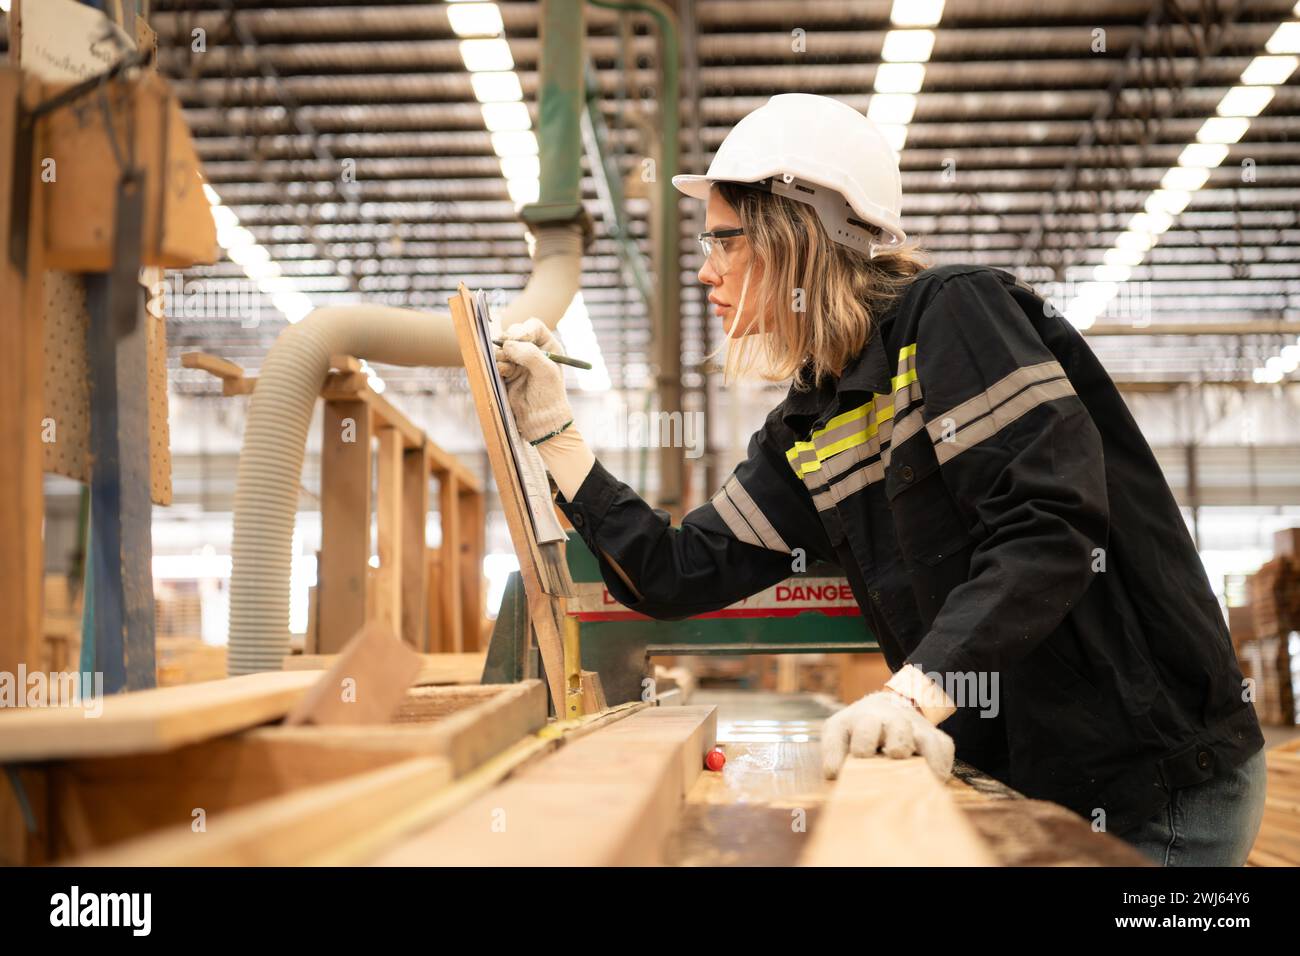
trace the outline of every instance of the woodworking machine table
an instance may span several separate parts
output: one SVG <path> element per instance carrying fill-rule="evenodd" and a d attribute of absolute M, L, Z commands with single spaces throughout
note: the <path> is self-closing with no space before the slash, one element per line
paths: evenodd
<path fill-rule="evenodd" d="M 664 859 L 674 866 L 782 866 L 796 863 L 830 785 L 820 774 L 820 725 L 833 708 L 817 696 L 725 691 L 697 691 L 690 703 L 719 705 L 718 741 L 728 758 L 722 773 L 704 772 L 690 792 L 678 826 L 668 843 Z M 957 801 L 1002 865 L 1144 865 L 1147 860 L 1119 839 L 1094 832 L 1084 820 L 1059 805 L 1026 798 L 968 766 L 960 765 L 949 784 Z M 807 826 L 796 828 L 801 812 Z"/>

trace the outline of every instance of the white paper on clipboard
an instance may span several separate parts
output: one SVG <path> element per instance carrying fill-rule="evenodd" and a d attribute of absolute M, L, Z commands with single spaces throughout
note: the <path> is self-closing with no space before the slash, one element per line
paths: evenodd
<path fill-rule="evenodd" d="M 555 513 L 545 466 L 536 448 L 523 440 L 519 434 L 506 393 L 506 387 L 492 358 L 494 354 L 493 338 L 498 336 L 485 293 L 480 290 L 474 294 L 474 309 L 475 325 L 482 343 L 483 353 L 487 356 L 488 376 L 503 416 L 504 424 L 516 470 L 520 476 L 534 533 L 538 544 L 544 544 L 566 540 L 566 535 Z"/>

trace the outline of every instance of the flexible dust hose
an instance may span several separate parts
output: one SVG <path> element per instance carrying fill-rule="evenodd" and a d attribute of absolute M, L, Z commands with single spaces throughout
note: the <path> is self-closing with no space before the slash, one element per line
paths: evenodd
<path fill-rule="evenodd" d="M 554 329 L 579 290 L 584 236 L 582 228 L 574 223 L 539 228 L 534 258 L 534 271 L 524 290 L 507 305 L 496 313 L 503 329 L 532 317 L 540 318 L 549 328 Z"/>
<path fill-rule="evenodd" d="M 234 506 L 227 673 L 234 675 L 280 669 L 288 648 L 292 543 L 307 436 L 316 401 L 334 355 L 349 355 L 379 363 L 409 366 L 460 366 L 462 360 L 450 316 L 374 305 L 322 307 L 280 334 L 261 367 L 249 408 L 239 463 Z M 499 313 L 504 327 L 534 315 L 553 328 L 578 290 L 582 236 L 579 226 L 563 225 L 539 229 L 533 274 L 521 295 Z"/>

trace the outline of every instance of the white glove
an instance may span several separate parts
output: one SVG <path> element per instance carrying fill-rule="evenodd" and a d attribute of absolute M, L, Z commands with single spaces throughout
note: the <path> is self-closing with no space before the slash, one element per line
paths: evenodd
<path fill-rule="evenodd" d="M 939 779 L 946 780 L 951 773 L 956 748 L 951 737 L 931 724 L 916 710 L 908 699 L 891 691 L 873 692 L 828 718 L 823 726 L 822 737 L 823 770 L 828 779 L 835 779 L 849 752 L 856 757 L 872 756 L 879 751 L 888 757 L 901 758 L 921 754 Z"/>
<path fill-rule="evenodd" d="M 530 442 L 554 432 L 573 420 L 573 416 L 566 395 L 563 372 L 561 366 L 547 358 L 544 352 L 561 352 L 562 348 L 558 340 L 539 318 L 531 318 L 508 328 L 502 336 L 504 345 L 494 350 L 497 366 L 506 384 L 508 398 L 521 438 Z"/>

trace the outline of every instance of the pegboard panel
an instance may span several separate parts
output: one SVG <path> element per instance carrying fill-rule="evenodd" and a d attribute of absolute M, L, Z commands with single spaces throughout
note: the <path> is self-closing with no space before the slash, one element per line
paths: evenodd
<path fill-rule="evenodd" d="M 87 311 L 84 286 L 80 276 L 73 273 L 46 271 L 43 282 L 45 309 L 44 342 L 44 413 L 42 425 L 45 471 L 88 483 L 87 453 L 89 444 L 89 385 L 86 358 L 86 339 Z"/>
<path fill-rule="evenodd" d="M 149 323 L 148 354 L 148 417 L 150 444 L 151 498 L 155 504 L 169 505 L 172 501 L 172 491 L 166 353 L 166 323 L 163 291 L 163 271 L 159 269 L 145 270 L 151 297 L 142 319 Z"/>
<path fill-rule="evenodd" d="M 86 355 L 86 331 L 88 319 L 84 287 L 80 275 L 48 270 L 44 277 L 45 322 L 44 327 L 44 411 L 42 427 L 45 471 L 88 483 L 89 411 L 89 385 Z M 165 319 L 160 301 L 145 310 L 141 320 L 149 322 L 148 382 L 151 488 L 151 499 L 158 504 L 171 504 L 172 496 L 167 390 Z"/>

